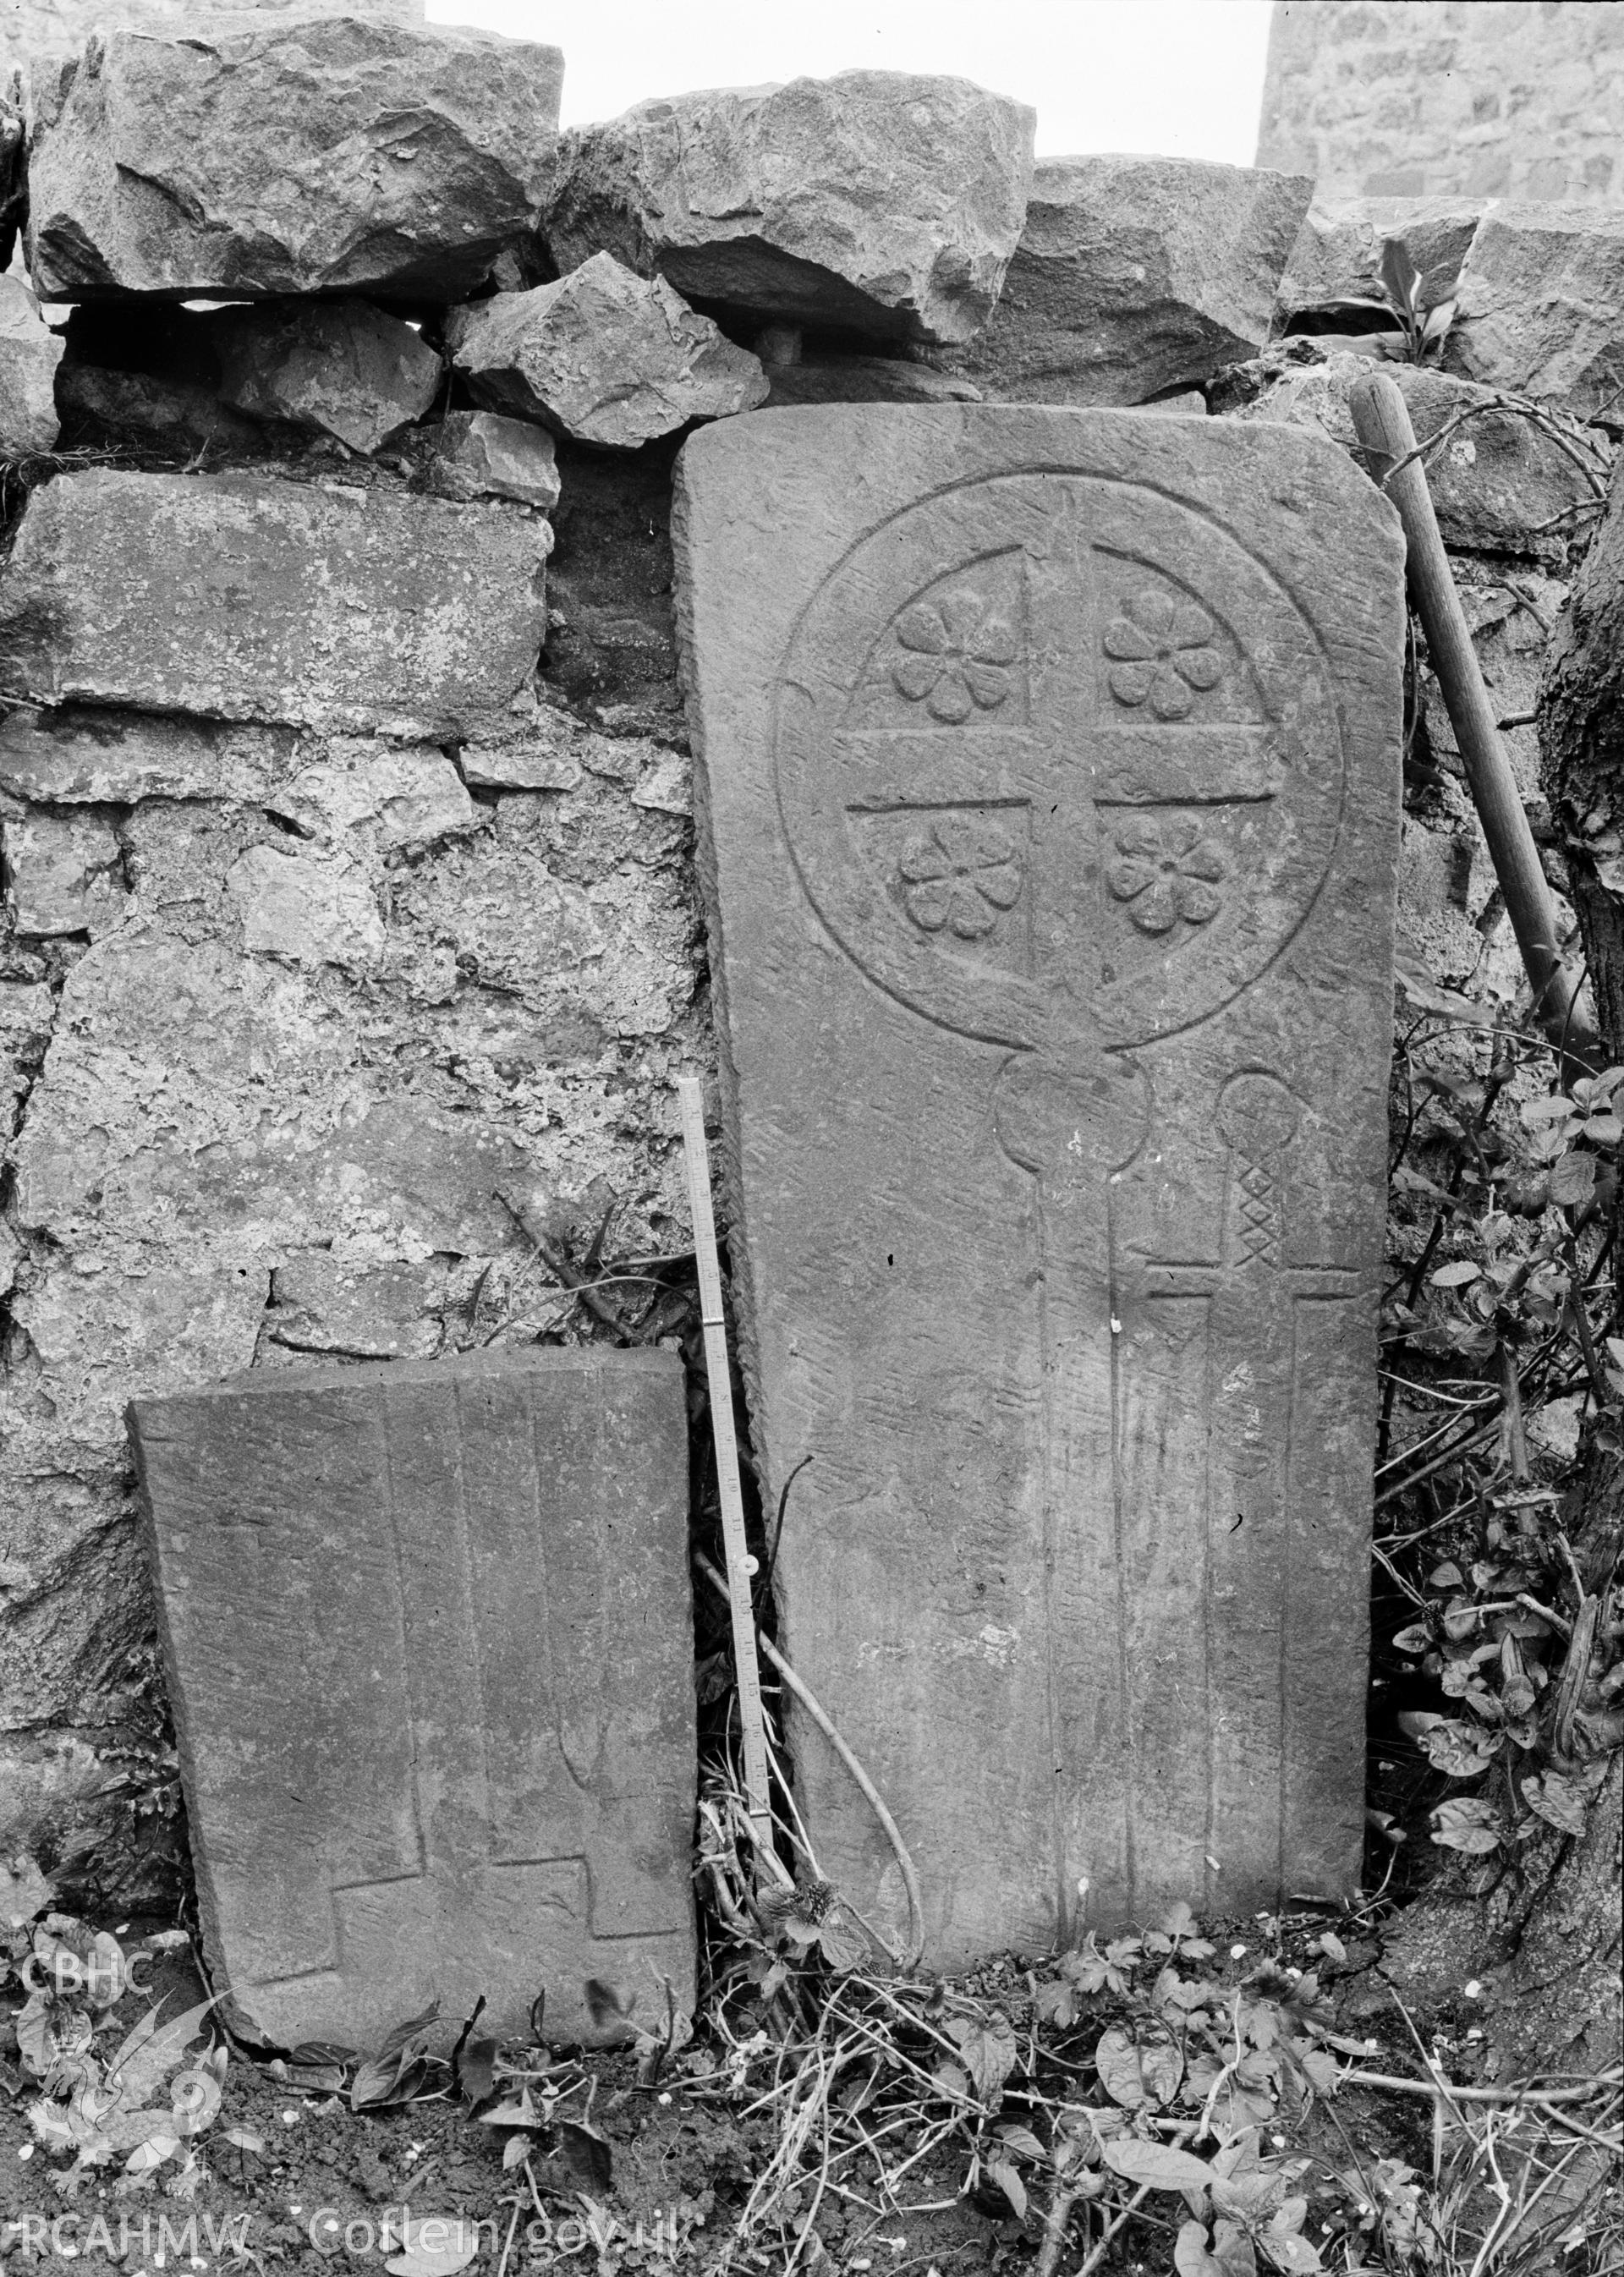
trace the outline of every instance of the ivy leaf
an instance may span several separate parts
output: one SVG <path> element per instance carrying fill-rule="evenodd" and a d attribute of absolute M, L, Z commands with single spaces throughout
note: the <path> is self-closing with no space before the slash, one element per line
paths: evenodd
<path fill-rule="evenodd" d="M 469 2111 L 473 2113 L 495 2092 L 495 2066 L 499 2050 L 497 2039 L 483 2036 L 469 2037 L 462 2045 L 456 2068 L 457 2080 Z"/>
<path fill-rule="evenodd" d="M 531 2100 L 529 2087 L 525 2084 L 517 2098 L 506 2101 L 477 2113 L 477 2123 L 491 2127 L 536 2130 L 541 2124 Z"/>
<path fill-rule="evenodd" d="M 1141 2028 L 1137 2039 L 1122 2028 L 1114 2026 L 1102 2034 L 1095 2050 L 1094 2061 L 1102 2086 L 1116 2103 L 1128 2109 L 1170 2105 L 1177 2093 L 1185 2066 L 1173 2035 L 1158 2026 Z"/>
<path fill-rule="evenodd" d="M 65 2028 L 75 2021 L 75 2012 L 65 2009 L 47 1988 L 37 1986 L 10 2019 L 23 2062 L 36 2077 L 43 2080 L 65 2050 Z M 79 2015 L 80 2037 L 88 2045 L 89 2019 Z"/>
<path fill-rule="evenodd" d="M 1213 2106 L 1213 2124 L 1221 2135 L 1233 2135 L 1269 2123 L 1276 2115 L 1277 2105 L 1272 2079 L 1273 2058 L 1248 2060 L 1255 2066 L 1261 2063 L 1271 2068 L 1247 2070 L 1245 2064 L 1238 2068 L 1220 2092 Z"/>
<path fill-rule="evenodd" d="M 1136 2186 L 1173 2192 L 1209 2189 L 1216 2179 L 1214 2169 L 1205 2161 L 1175 2146 L 1125 2136 L 1105 2144 L 1102 2153 L 1105 2163 Z"/>
<path fill-rule="evenodd" d="M 824 1916 L 819 1930 L 817 1944 L 824 1960 L 837 1972 L 849 1973 L 863 1967 L 868 1957 L 868 1941 L 856 1923 L 849 1917 L 843 1907 L 835 1906 Z"/>
<path fill-rule="evenodd" d="M 1469 1260 L 1461 1260 L 1445 1265 L 1430 1276 L 1430 1285 L 1445 1289 L 1465 1286 L 1479 1278 L 1481 1271 L 1479 1265 Z"/>
<path fill-rule="evenodd" d="M 18 1859 L 11 1867 L 0 1861 L 0 1931 L 21 1928 L 49 1909 L 55 1898 L 54 1885 L 27 1856 Z"/>
<path fill-rule="evenodd" d="M 1123 1995 L 1128 1989 L 1128 1973 L 1142 1953 L 1140 1940 L 1130 1937 L 1111 1941 L 1102 1954 L 1094 1930 L 1087 1931 L 1080 1947 L 1062 1957 L 1062 1970 L 1086 1994 L 1108 1989 Z"/>
<path fill-rule="evenodd" d="M 1190 1906 L 1179 1900 L 1170 1908 L 1160 1924 L 1160 1938 L 1170 1941 L 1170 1946 L 1179 1947 L 1187 1957 L 1196 1959 L 1209 1957 L 1216 1949 L 1210 1941 L 1199 1935 L 1200 1924 Z M 1148 1937 L 1144 1942 L 1153 1950 L 1171 1949 L 1166 1946 L 1155 1944 Z"/>
<path fill-rule="evenodd" d="M 1247 2223 L 1261 2223 L 1276 2211 L 1285 2196 L 1285 2186 L 1278 2173 L 1256 2166 L 1251 2167 L 1237 2165 L 1224 2176 L 1215 2182 L 1213 2195 L 1214 2207 L 1220 2212 Z"/>
<path fill-rule="evenodd" d="M 1216 1989 L 1210 1980 L 1200 1979 L 1188 1982 L 1177 1978 L 1170 1969 L 1153 1990 L 1152 1999 L 1165 2010 L 1170 2007 L 1183 2016 L 1189 2017 L 1206 2006 Z"/>
<path fill-rule="evenodd" d="M 986 2170 L 988 2177 L 1001 2190 L 1018 2219 L 1024 2220 L 1027 2205 L 1027 2194 L 1023 2182 L 1015 2166 L 1006 2161 L 994 2159 L 988 2160 Z"/>
<path fill-rule="evenodd" d="M 1297 2230 L 1277 2229 L 1272 2222 L 1257 2239 L 1264 2252 L 1277 2269 L 1289 2273 L 1289 2277 L 1309 2277 L 1323 2268 L 1317 2249 Z"/>
<path fill-rule="evenodd" d="M 1039 2017 L 1042 2021 L 1054 2022 L 1064 2030 L 1076 2025 L 1081 2013 L 1075 1986 L 1063 1979 L 1043 1981 L 1038 1987 L 1036 2002 Z"/>
<path fill-rule="evenodd" d="M 1568 1835 L 1580 1836 L 1585 1832 L 1586 1819 L 1584 1799 L 1574 1784 L 1557 1771 L 1549 1771 L 1521 1780 L 1521 1792 L 1530 1809 L 1549 1824 Z"/>
<path fill-rule="evenodd" d="M 1018 2051 L 1012 2025 L 1002 2013 L 995 2012 L 987 2016 L 958 2016 L 949 2021 L 948 2032 L 959 2046 L 964 2064 L 981 2100 L 990 2102 L 999 2092 L 1014 2067 Z"/>
<path fill-rule="evenodd" d="M 403 2022 L 392 2029 L 377 2052 L 359 2067 L 351 2090 L 351 2110 L 382 2107 L 410 2099 L 423 2081 L 427 2030 L 438 2018 L 440 2005 L 437 1997 L 423 2013 Z"/>
<path fill-rule="evenodd" d="M 1472 1854 L 1488 1854 L 1500 1845 L 1501 1832 L 1498 1816 L 1490 1805 L 1474 1799 L 1451 1799 L 1438 1805 L 1430 1814 L 1433 1830 L 1430 1839 L 1434 1844 Z"/>
<path fill-rule="evenodd" d="M 1550 1198 L 1552 1202 L 1566 1207 L 1581 1207 L 1591 1199 L 1595 1190 L 1597 1167 L 1596 1157 L 1587 1153 L 1570 1151 L 1560 1157 L 1551 1169 L 1549 1185 Z"/>
<path fill-rule="evenodd" d="M 1256 2277 L 1255 2254 L 1247 2235 L 1231 2223 L 1221 2221 L 1216 2225 L 1213 2244 L 1209 2250 L 1205 2226 L 1193 2220 L 1181 2226 L 1174 2249 L 1174 2266 L 1178 2277 Z"/>
<path fill-rule="evenodd" d="M 1450 1641 L 1461 1642 L 1470 1636 L 1478 1625 L 1479 1616 L 1476 1606 L 1467 1597 L 1453 1598 L 1445 1609 L 1443 1623 L 1445 1636 Z"/>
<path fill-rule="evenodd" d="M 1459 1719 L 1439 1718 L 1426 1731 L 1422 1742 L 1433 1765 L 1452 1778 L 1468 1778 L 1479 1776 L 1493 1761 L 1499 1747 L 1499 1734 L 1486 1732 L 1480 1726 Z"/>
<path fill-rule="evenodd" d="M 1242 2022 L 1245 2037 L 1250 2045 L 1262 2052 L 1273 2047 L 1280 2035 L 1281 2019 L 1280 2008 L 1276 1999 L 1266 1997 L 1242 2004 Z"/>

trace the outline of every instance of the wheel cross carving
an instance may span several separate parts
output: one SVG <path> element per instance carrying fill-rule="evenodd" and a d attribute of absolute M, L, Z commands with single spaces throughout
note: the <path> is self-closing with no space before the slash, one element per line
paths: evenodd
<path fill-rule="evenodd" d="M 1139 1090 L 1125 1053 L 1208 1016 L 1253 982 L 1282 950 L 1311 907 L 1334 849 L 1343 777 L 1336 711 L 1315 636 L 1278 582 L 1203 513 L 1132 484 L 1058 474 L 994 477 L 942 492 L 872 530 L 825 583 L 804 615 L 781 676 L 776 755 L 780 809 L 804 887 L 835 938 L 880 986 L 934 1022 L 969 1037 L 1010 1044 L 1023 1058 L 1018 1090 L 1048 1095 L 1064 1122 L 1077 1085 L 1119 1096 Z M 1004 1137 L 1018 1160 L 1032 1154 L 1013 1115 Z"/>

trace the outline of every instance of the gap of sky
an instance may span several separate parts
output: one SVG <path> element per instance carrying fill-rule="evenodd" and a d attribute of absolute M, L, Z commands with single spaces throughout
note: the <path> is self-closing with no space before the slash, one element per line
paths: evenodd
<path fill-rule="evenodd" d="M 427 0 L 430 21 L 471 25 L 560 46 L 566 58 L 561 117 L 566 126 L 613 117 L 640 100 L 705 88 L 748 86 L 865 67 L 962 76 L 1034 106 L 1039 154 L 1146 153 L 1251 164 L 1254 154 L 1270 9 L 1268 0 Z"/>

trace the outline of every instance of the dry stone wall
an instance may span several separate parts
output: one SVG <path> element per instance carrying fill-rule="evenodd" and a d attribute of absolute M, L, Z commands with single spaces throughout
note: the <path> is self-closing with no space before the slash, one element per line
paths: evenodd
<path fill-rule="evenodd" d="M 1564 4 L 1559 0 L 1277 0 L 1273 13 L 1258 147 L 1258 164 L 1314 176 L 1323 196 L 1408 196 L 1449 194 L 1624 205 L 1624 164 L 1618 149 L 1618 125 L 1624 101 L 1624 4 Z"/>
<path fill-rule="evenodd" d="M 617 1257 L 681 1251 L 688 1238 L 671 1081 L 713 1062 L 705 947 L 694 886 L 689 751 L 672 631 L 671 466 L 695 421 L 826 403 L 1019 400 L 1318 422 L 1346 444 L 1346 346 L 1280 334 L 1380 239 L 1369 215 L 1311 214 L 1306 174 L 1153 162 L 1031 161 L 1031 114 L 962 85 L 855 74 L 789 95 L 684 98 L 566 141 L 553 170 L 559 61 L 548 50 L 413 29 L 404 4 L 390 25 L 318 9 L 324 52 L 382 56 L 430 124 L 401 148 L 380 95 L 364 165 L 302 176 L 309 225 L 268 241 L 250 203 L 290 103 L 281 11 L 214 50 L 212 70 L 249 75 L 228 146 L 210 150 L 193 45 L 166 80 L 159 39 L 141 42 L 166 136 L 209 190 L 121 211 L 99 175 L 84 65 L 11 85 L 11 148 L 51 189 L 23 234 L 44 303 L 13 273 L 0 313 L 0 457 L 9 552 L 0 573 L 0 1019 L 8 1144 L 0 1205 L 0 1857 L 25 1849 L 130 1901 L 161 1881 L 176 1802 L 123 1419 L 126 1402 L 308 1361 L 416 1361 L 590 1336 L 591 1321 L 538 1258 L 532 1233 L 579 1256 L 606 1221 Z M 1583 428 L 1584 464 L 1517 417 L 1452 433 L 1437 470 L 1491 680 L 1508 714 L 1523 712 L 1607 434 Z M 1451 745 L 1422 673 L 1410 731 L 1406 920 L 1411 948 L 1449 978 L 1513 973 Z M 1567 376 L 1562 292 L 1535 331 L 1481 322 L 1474 365 L 1414 384 L 1422 430 L 1513 380 L 1583 412 L 1606 339 Z M 1569 216 L 1562 275 L 1605 275 L 1614 238 Z M 717 209 L 743 184 L 773 221 L 747 240 Z M 24 47 L 72 27 L 60 8 L 14 21 Z M 219 294 L 223 246 L 247 310 L 186 308 Z M 504 100 L 459 105 L 472 57 Z"/>

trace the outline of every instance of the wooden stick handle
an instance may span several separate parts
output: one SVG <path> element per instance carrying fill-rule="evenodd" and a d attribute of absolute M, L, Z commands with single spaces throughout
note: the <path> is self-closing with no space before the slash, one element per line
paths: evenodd
<path fill-rule="evenodd" d="M 701 1313 L 724 1544 L 748 1806 L 758 1847 L 769 1868 L 775 1866 L 763 1709 L 732 1395 L 700 1081 L 683 1076 L 677 1081 L 701 1299 Z"/>
<path fill-rule="evenodd" d="M 1534 994 L 1536 1017 L 1552 1043 L 1576 1061 L 1594 1058 L 1597 1038 L 1576 1003 L 1579 980 L 1561 959 L 1554 904 L 1506 752 L 1437 522 L 1430 491 L 1403 392 L 1391 374 L 1377 370 L 1361 377 L 1352 389 L 1351 409 L 1358 438 L 1371 462 L 1371 472 L 1397 507 L 1407 538 L 1408 585 L 1464 764 L 1467 778 Z"/>

